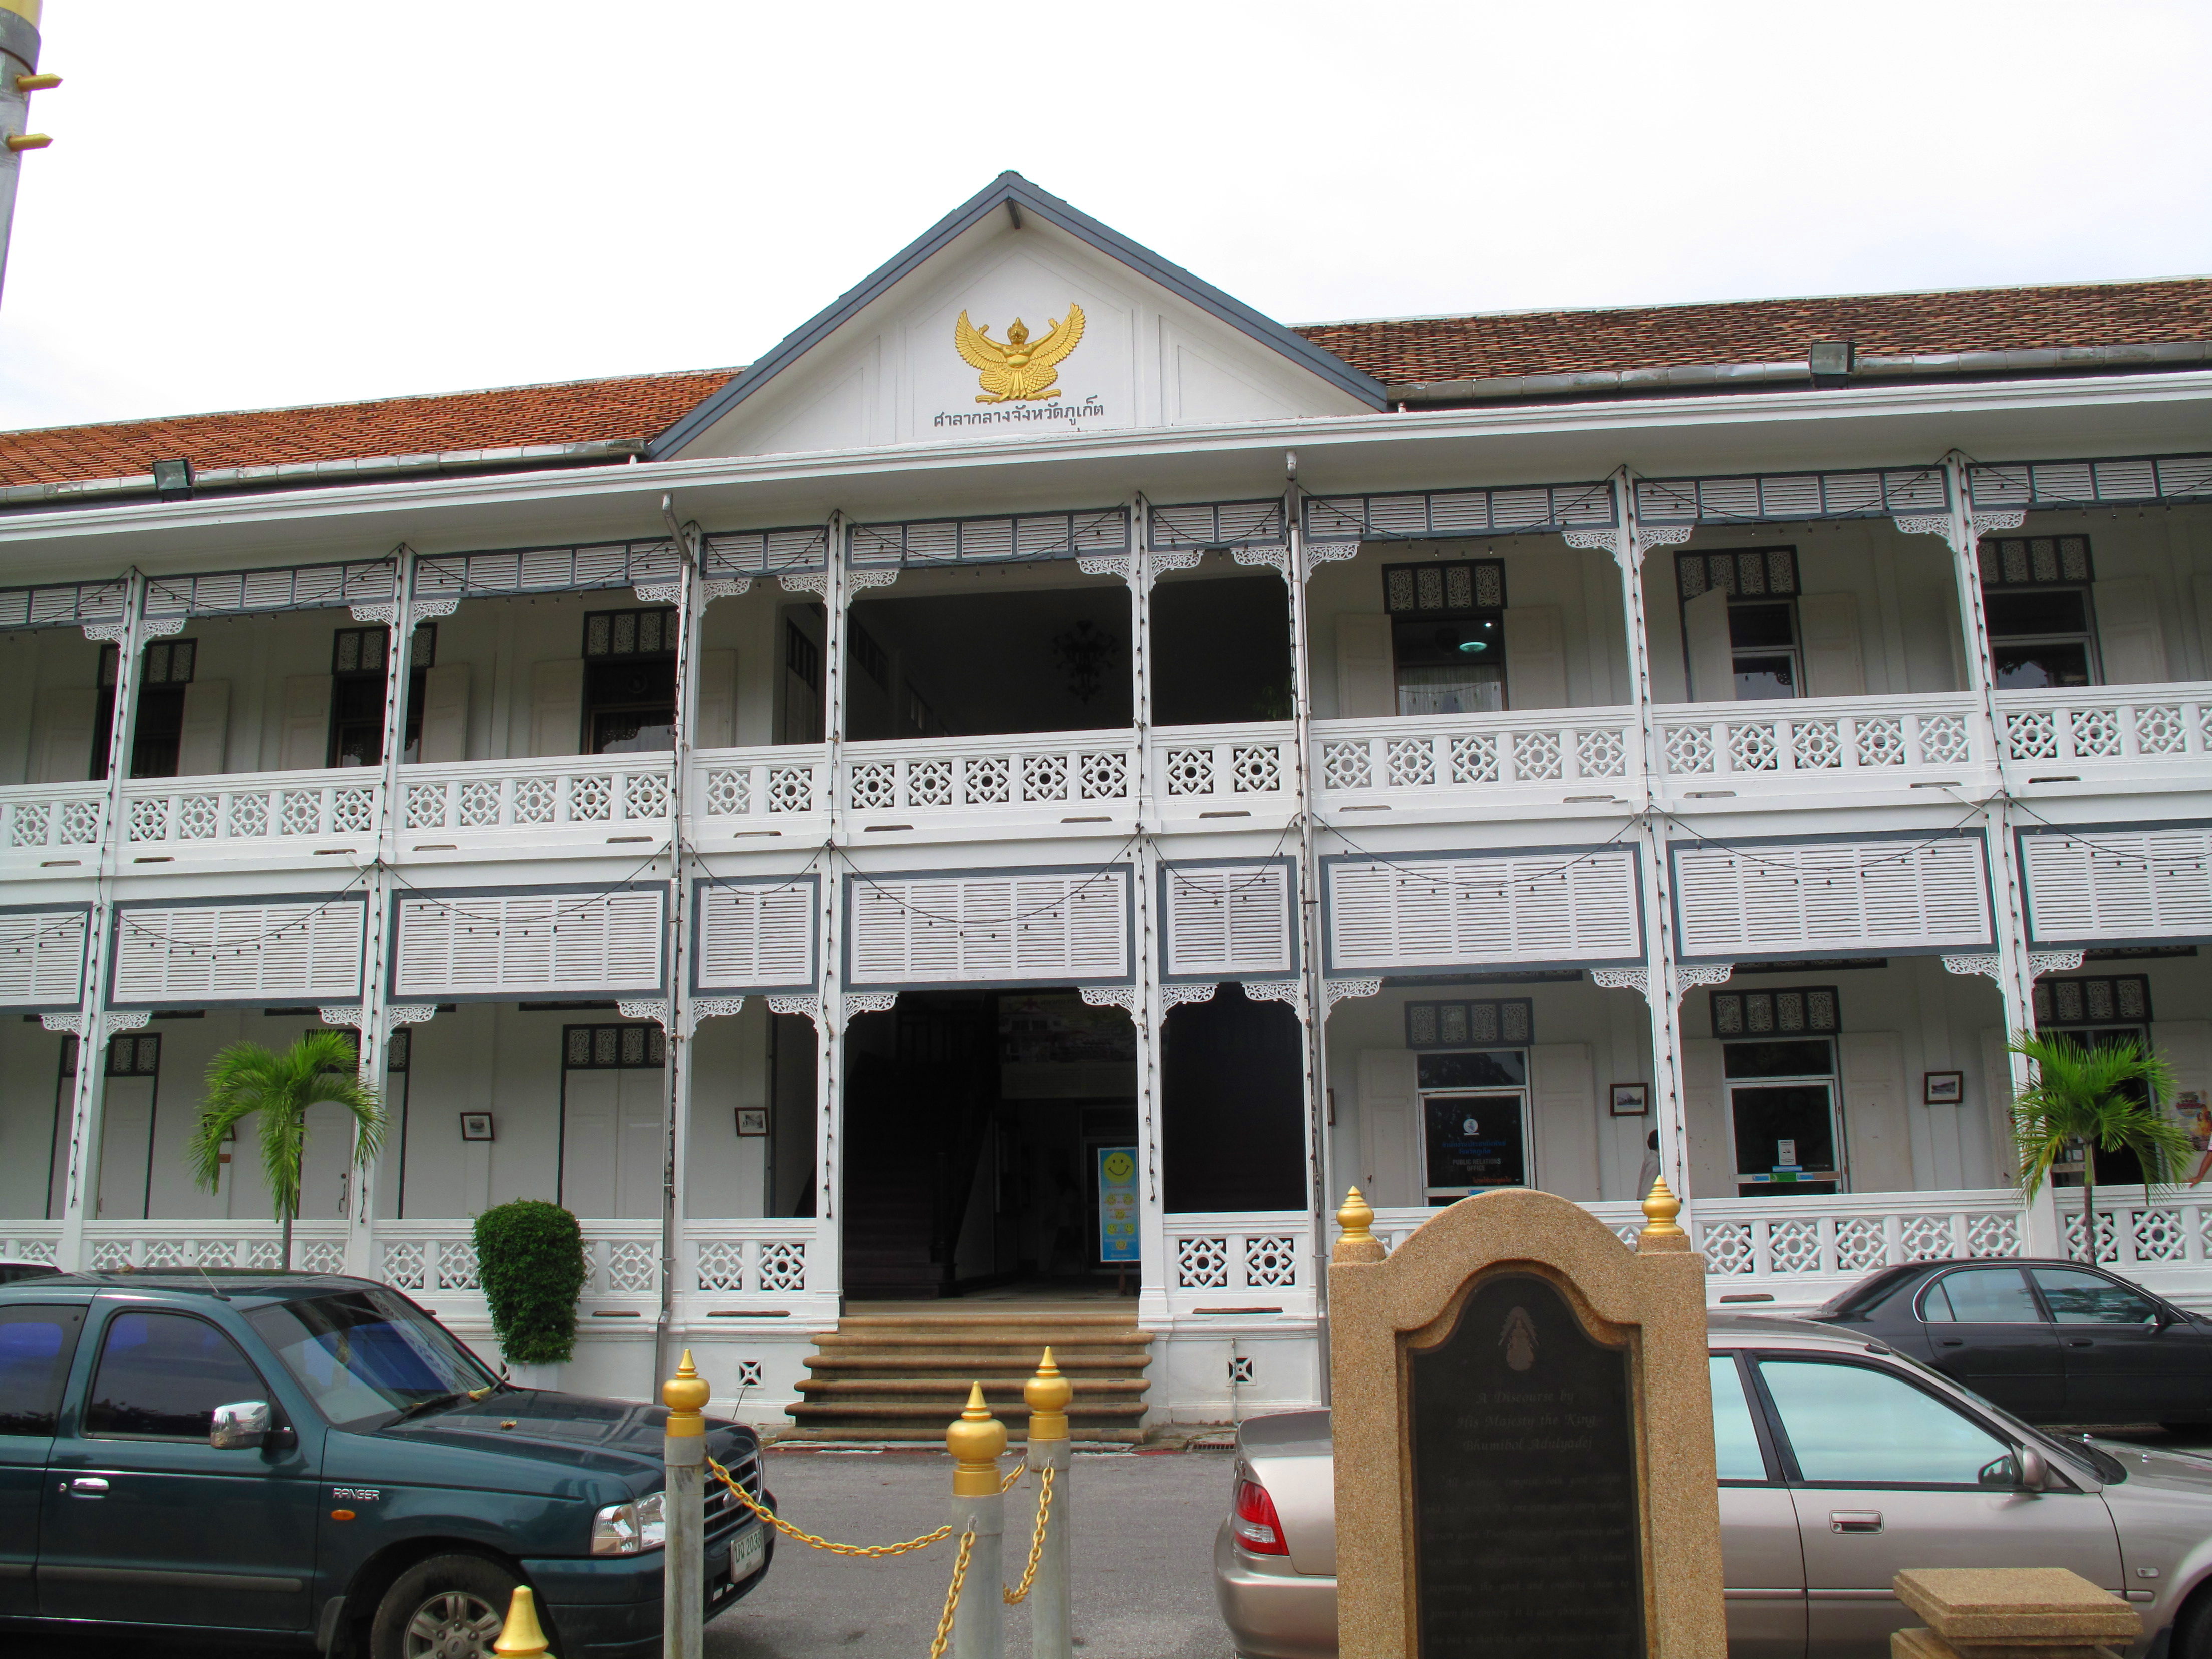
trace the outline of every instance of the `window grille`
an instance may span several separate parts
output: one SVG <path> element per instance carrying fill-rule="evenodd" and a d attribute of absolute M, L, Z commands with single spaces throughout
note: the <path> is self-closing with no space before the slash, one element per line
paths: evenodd
<path fill-rule="evenodd" d="M 678 631 L 677 612 L 669 607 L 591 612 L 585 617 L 584 654 L 586 658 L 666 655 L 675 653 Z"/>
<path fill-rule="evenodd" d="M 385 669 L 390 629 L 381 627 L 338 629 L 334 631 L 332 674 L 382 673 Z M 434 665 L 435 623 L 426 623 L 418 625 L 411 640 L 409 659 L 410 668 L 421 669 Z"/>
<path fill-rule="evenodd" d="M 1533 1001 L 1528 998 L 1493 1000 L 1431 1002 L 1408 1002 L 1405 1009 L 1407 1048 L 1417 1049 L 1524 1045 L 1533 1041 Z"/>
<path fill-rule="evenodd" d="M 157 1033 L 119 1033 L 110 1038 L 106 1054 L 106 1074 L 109 1077 L 152 1077 L 158 1074 L 161 1036 Z M 74 1076 L 77 1068 L 79 1038 L 72 1035 L 65 1038 L 61 1066 L 62 1075 Z"/>
<path fill-rule="evenodd" d="M 2120 1024 L 2147 1024 L 2153 1018 L 2148 977 L 2142 975 L 2039 980 L 2034 988 L 2033 1005 L 2036 1024 L 2039 1027 Z"/>
<path fill-rule="evenodd" d="M 191 639 L 173 639 L 152 642 L 144 647 L 142 657 L 142 684 L 149 686 L 188 684 L 193 680 L 198 642 Z M 117 683 L 118 648 L 112 644 L 102 647 L 100 684 L 112 688 Z"/>
<path fill-rule="evenodd" d="M 2089 539 L 2082 536 L 1983 539 L 1978 547 L 1981 577 L 1984 586 L 2012 586 L 2089 583 L 2094 580 Z"/>
<path fill-rule="evenodd" d="M 820 688 L 820 647 L 793 623 L 787 620 L 786 632 L 786 661 L 787 669 L 810 687 L 817 690 Z"/>
<path fill-rule="evenodd" d="M 888 688 L 890 674 L 888 658 L 883 649 L 860 624 L 848 619 L 852 645 L 853 659 L 878 686 Z"/>
<path fill-rule="evenodd" d="M 1774 1035 L 1835 1034 L 1840 1026 L 1838 995 L 1834 987 L 1805 987 L 1756 991 L 1715 991 L 1711 997 L 1711 1030 L 1715 1038 Z"/>
<path fill-rule="evenodd" d="M 563 1067 L 568 1070 L 618 1069 L 659 1069 L 665 1065 L 665 1035 L 659 1024 L 591 1024 L 563 1027 Z"/>
<path fill-rule="evenodd" d="M 1735 598 L 1795 596 L 1800 592 L 1795 548 L 1784 546 L 1711 552 L 1688 552 L 1676 555 L 1679 592 L 1684 601 L 1716 588 Z"/>
<path fill-rule="evenodd" d="M 408 1071 L 411 1044 L 411 1032 L 404 1027 L 392 1031 L 386 1046 L 386 1072 L 403 1073 Z M 353 1028 L 335 1028 L 344 1038 L 354 1056 L 357 1069 L 361 1034 Z M 319 1027 L 310 1030 L 305 1035 L 314 1036 L 328 1034 L 333 1028 Z"/>
<path fill-rule="evenodd" d="M 1505 606 L 1503 560 L 1427 562 L 1383 568 L 1386 610 L 1392 614 L 1443 615 Z"/>

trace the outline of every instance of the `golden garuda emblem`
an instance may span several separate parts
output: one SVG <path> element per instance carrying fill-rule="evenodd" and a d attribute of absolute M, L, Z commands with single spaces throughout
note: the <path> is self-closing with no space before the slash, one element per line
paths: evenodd
<path fill-rule="evenodd" d="M 979 382 L 984 389 L 975 399 L 982 404 L 1059 398 L 1062 392 L 1054 388 L 1057 365 L 1072 353 L 1083 336 L 1085 320 L 1081 307 L 1071 301 L 1065 319 L 1051 319 L 1048 332 L 1032 343 L 1024 322 L 1018 317 L 1009 327 L 1005 343 L 988 338 L 989 324 L 978 330 L 963 310 L 955 325 L 955 344 L 962 358 L 979 371 Z"/>

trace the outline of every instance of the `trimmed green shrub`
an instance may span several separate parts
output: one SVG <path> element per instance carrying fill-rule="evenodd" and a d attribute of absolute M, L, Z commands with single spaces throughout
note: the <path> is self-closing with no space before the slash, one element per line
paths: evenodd
<path fill-rule="evenodd" d="M 509 1364 L 558 1364 L 571 1358 L 574 1345 L 576 1303 L 587 1274 L 576 1217 L 559 1206 L 541 1200 L 519 1200 L 480 1212 L 473 1224 L 479 1280 L 489 1304 L 495 1334 Z"/>

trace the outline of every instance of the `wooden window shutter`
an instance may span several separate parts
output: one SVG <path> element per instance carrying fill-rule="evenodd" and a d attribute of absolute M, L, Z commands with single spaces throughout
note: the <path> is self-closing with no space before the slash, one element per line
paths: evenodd
<path fill-rule="evenodd" d="M 663 985 L 665 890 L 657 887 L 599 895 L 565 893 L 408 897 L 400 902 L 395 996 L 419 1000 L 466 997 L 605 994 L 658 991 Z"/>
<path fill-rule="evenodd" d="M 816 885 L 807 882 L 708 886 L 702 893 L 698 981 L 702 990 L 739 992 L 812 986 L 815 979 Z"/>
<path fill-rule="evenodd" d="M 185 686 L 176 775 L 185 777 L 213 776 L 225 771 L 231 699 L 230 683 L 219 680 L 195 680 Z"/>
<path fill-rule="evenodd" d="M 1287 977 L 1296 970 L 1291 871 L 1283 864 L 1199 868 L 1165 866 L 1165 975 L 1170 978 L 1235 979 Z"/>
<path fill-rule="evenodd" d="M 113 1000 L 121 1005 L 282 1000 L 339 1002 L 358 1000 L 362 993 L 362 959 L 367 907 L 357 900 L 336 902 L 301 902 L 167 908 L 126 907 L 118 915 L 113 987 Z"/>
<path fill-rule="evenodd" d="M 1092 872 L 1016 873 L 955 878 L 854 878 L 850 886 L 849 981 L 854 986 L 981 982 L 1117 981 L 1127 980 L 1132 969 L 1128 931 L 1129 872 L 1125 866 Z"/>
<path fill-rule="evenodd" d="M 700 653 L 698 670 L 700 682 L 697 708 L 697 727 L 690 738 L 695 748 L 711 749 L 731 747 L 735 744 L 735 717 L 737 697 L 737 652 L 730 649 L 709 649 Z"/>
<path fill-rule="evenodd" d="M 1396 714 L 1394 654 L 1389 617 L 1381 614 L 1343 614 L 1335 618 L 1337 717 L 1348 719 L 1389 717 Z"/>
<path fill-rule="evenodd" d="M 332 678 L 326 674 L 289 677 L 283 682 L 283 725 L 281 729 L 279 765 L 284 770 L 321 769 L 326 766 L 331 743 L 330 720 Z"/>
<path fill-rule="evenodd" d="M 538 662 L 531 665 L 531 756 L 539 757 L 574 755 L 581 750 L 584 663 L 580 658 Z"/>
<path fill-rule="evenodd" d="M 1798 617 L 1805 676 L 1805 695 L 1814 697 L 1861 696 L 1867 693 L 1858 595 L 1846 591 L 1801 596 L 1798 601 Z"/>
<path fill-rule="evenodd" d="M 470 682 L 470 665 L 464 662 L 437 665 L 425 671 L 419 757 L 423 763 L 452 763 L 466 759 Z"/>
<path fill-rule="evenodd" d="M 1516 710 L 1564 708 L 1569 704 L 1562 616 L 1559 606 L 1516 606 L 1504 612 L 1506 691 L 1510 708 Z"/>
<path fill-rule="evenodd" d="M 1626 850 L 1599 850 L 1578 855 L 1571 853 L 1437 859 L 1402 863 L 1347 860 L 1329 865 L 1331 971 L 1339 974 L 1524 963 L 1629 962 L 1643 959 L 1634 859 Z"/>
<path fill-rule="evenodd" d="M 2159 599 L 2152 582 L 2146 577 L 2124 577 L 2094 582 L 2092 590 L 2103 684 L 2126 684 L 2162 683 L 2170 678 Z"/>
<path fill-rule="evenodd" d="M 1917 844 L 1905 839 L 1731 847 L 1675 844 L 1676 898 L 1682 954 L 1692 959 L 1880 951 L 1957 951 L 1988 948 L 1993 938 L 1982 840 L 1978 836 L 1950 836 Z"/>
<path fill-rule="evenodd" d="M 31 781 L 45 783 L 87 781 L 93 769 L 92 748 L 97 714 L 97 693 L 94 688 L 47 688 L 36 695 L 34 718 L 35 734 Z"/>
<path fill-rule="evenodd" d="M 1728 593 L 1714 587 L 1686 601 L 1681 608 L 1688 656 L 1691 699 L 1697 702 L 1732 702 L 1735 700 L 1735 671 L 1728 611 Z"/>
<path fill-rule="evenodd" d="M 2033 936 L 2038 942 L 2194 938 L 2212 932 L 2212 828 L 2179 827 L 2143 831 L 2100 830 L 2081 835 L 2035 834 L 2022 837 L 2024 873 Z"/>
<path fill-rule="evenodd" d="M 1365 1197 L 1377 1208 L 1411 1206 L 1422 1202 L 1425 1193 L 1420 1169 L 1420 1135 L 1417 1115 L 1418 1061 L 1415 1054 L 1402 1049 L 1372 1049 L 1360 1053 L 1358 1069 L 1358 1109 Z"/>
<path fill-rule="evenodd" d="M 86 917 L 83 912 L 52 911 L 0 915 L 0 1007 L 71 1006 L 81 1002 L 86 946 Z"/>

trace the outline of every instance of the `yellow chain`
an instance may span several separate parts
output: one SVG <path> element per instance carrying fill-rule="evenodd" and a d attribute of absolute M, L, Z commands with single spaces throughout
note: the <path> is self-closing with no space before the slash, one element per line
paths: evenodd
<path fill-rule="evenodd" d="M 975 1534 L 972 1530 L 962 1534 L 947 1595 L 929 1653 L 929 1659 L 942 1659 L 951 1633 L 957 1608 L 963 1588 Z"/>
<path fill-rule="evenodd" d="M 953 1528 L 950 1523 L 915 1539 L 890 1545 L 856 1546 L 836 1543 L 799 1530 L 755 1500 L 722 1465 L 709 1456 L 706 1462 L 714 1473 L 748 1509 L 781 1533 L 811 1547 L 845 1556 L 873 1559 L 894 1556 L 924 1548 L 952 1535 Z M 963 1565 L 967 1545 L 963 1543 Z M 956 1574 L 956 1592 L 959 1580 Z"/>
<path fill-rule="evenodd" d="M 1029 1468 L 1025 1457 L 1003 1479 L 999 1490 L 1002 1495 L 1012 1490 Z"/>
<path fill-rule="evenodd" d="M 1048 1520 L 1052 1503 L 1055 1470 L 1048 1467 L 1041 1471 L 1040 1494 L 1033 1535 L 1026 1566 L 1018 1589 L 1001 1589 L 1005 1605 L 1018 1605 L 1026 1599 L 1031 1589 L 1039 1565 L 1047 1535 Z"/>

